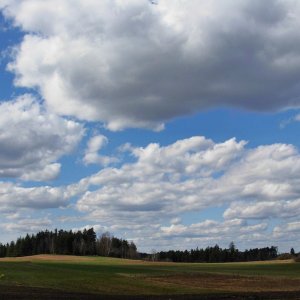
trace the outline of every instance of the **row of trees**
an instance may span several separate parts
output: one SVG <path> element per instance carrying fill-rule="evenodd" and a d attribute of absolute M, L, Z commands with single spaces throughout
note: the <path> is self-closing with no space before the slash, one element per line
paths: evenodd
<path fill-rule="evenodd" d="M 165 261 L 180 262 L 229 262 L 250 261 L 271 260 L 277 258 L 278 254 L 277 247 L 271 246 L 273 247 L 258 248 L 241 251 L 236 248 L 232 241 L 228 249 L 223 249 L 216 245 L 213 247 L 208 247 L 204 249 L 200 249 L 198 248 L 189 250 L 181 251 L 176 251 L 172 250 L 168 251 L 163 251 L 156 253 L 152 253 L 151 258 L 155 260 Z"/>
<path fill-rule="evenodd" d="M 107 232 L 98 237 L 92 228 L 81 231 L 66 231 L 62 230 L 48 231 L 41 231 L 36 234 L 18 238 L 16 242 L 12 242 L 4 245 L 0 243 L 0 257 L 9 257 L 24 256 L 40 254 L 86 255 L 94 255 L 136 259 L 134 258 L 138 258 L 163 261 L 184 262 L 231 262 L 246 261 L 269 260 L 277 258 L 278 254 L 277 247 L 273 247 L 258 248 L 241 251 L 236 248 L 232 241 L 228 248 L 222 249 L 217 245 L 203 249 L 198 248 L 184 251 L 175 250 L 156 252 L 154 249 L 151 254 L 139 253 L 135 244 L 124 239 L 117 238 Z M 291 248 L 291 253 L 296 251 Z"/>
<path fill-rule="evenodd" d="M 107 233 L 102 234 L 98 239 L 93 228 L 90 229 L 81 231 L 66 231 L 62 230 L 48 231 L 41 231 L 34 235 L 28 235 L 18 238 L 16 242 L 13 241 L 9 244 L 0 244 L 0 257 L 7 257 L 24 256 L 40 254 L 52 254 L 75 255 L 95 255 L 116 257 L 125 258 L 136 258 L 138 254 L 136 245 L 132 242 L 128 242 L 127 240 L 117 238 Z"/>

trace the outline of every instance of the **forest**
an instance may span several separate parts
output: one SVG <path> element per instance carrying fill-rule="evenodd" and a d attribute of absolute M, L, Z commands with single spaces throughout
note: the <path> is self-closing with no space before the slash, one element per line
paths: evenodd
<path fill-rule="evenodd" d="M 272 246 L 270 247 L 258 248 L 241 251 L 236 248 L 233 242 L 230 244 L 228 249 L 223 249 L 216 245 L 213 247 L 208 247 L 204 249 L 200 249 L 198 248 L 189 250 L 181 251 L 176 251 L 172 250 L 168 251 L 162 251 L 155 254 L 160 261 L 185 262 L 204 262 L 208 263 L 227 262 L 235 262 L 258 261 L 269 260 L 276 259 L 278 255 L 278 251 L 277 247 Z"/>
<path fill-rule="evenodd" d="M 47 231 L 42 231 L 32 235 L 27 234 L 25 237 L 21 237 L 10 243 L 4 244 L 0 244 L 0 257 L 10 257 L 25 256 L 42 254 L 80 255 L 78 256 L 91 255 L 106 256 L 124 258 L 129 258 L 133 259 L 138 257 L 137 249 L 135 244 L 124 239 L 120 239 L 113 236 L 109 233 L 104 233 L 98 238 L 93 228 L 92 228 L 81 231 L 69 231 L 61 230 Z"/>
<path fill-rule="evenodd" d="M 231 262 L 254 261 L 271 260 L 277 258 L 278 254 L 277 247 L 272 246 L 270 247 L 258 248 L 241 251 L 237 249 L 232 241 L 228 248 L 223 249 L 217 245 L 203 249 L 179 250 L 162 251 L 158 252 L 154 250 L 150 253 L 139 253 L 134 242 L 115 237 L 108 232 L 104 233 L 98 237 L 93 228 L 75 231 L 58 230 L 50 231 L 41 231 L 36 234 L 28 235 L 24 237 L 20 237 L 15 241 L 5 244 L 0 244 L 0 257 L 10 257 L 27 256 L 41 254 L 56 254 L 86 256 L 84 255 L 113 257 L 131 259 L 140 259 L 156 261 L 185 262 Z"/>

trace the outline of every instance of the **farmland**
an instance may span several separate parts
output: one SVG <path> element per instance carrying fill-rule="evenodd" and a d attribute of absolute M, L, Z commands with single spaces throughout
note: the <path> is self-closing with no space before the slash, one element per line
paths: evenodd
<path fill-rule="evenodd" d="M 122 299 L 128 297 L 128 299 L 150 299 L 154 298 L 173 299 L 214 299 L 218 298 L 223 299 L 248 299 L 300 299 L 300 264 L 289 261 L 272 261 L 274 262 L 200 264 L 148 262 L 97 257 L 85 257 L 50 255 L 39 255 L 29 257 L 0 259 L 0 299 L 54 299 Z"/>

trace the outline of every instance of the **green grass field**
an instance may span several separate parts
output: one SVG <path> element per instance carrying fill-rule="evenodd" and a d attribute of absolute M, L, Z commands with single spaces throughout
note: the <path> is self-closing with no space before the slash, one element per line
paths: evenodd
<path fill-rule="evenodd" d="M 156 263 L 96 257 L 71 257 L 43 255 L 34 257 L 10 259 L 0 259 L 0 288 L 16 286 L 47 288 L 68 292 L 81 292 L 105 295 L 168 295 L 191 294 L 228 293 L 237 292 L 277 292 L 300 291 L 300 263 L 284 262 L 238 263 L 210 264 Z"/>

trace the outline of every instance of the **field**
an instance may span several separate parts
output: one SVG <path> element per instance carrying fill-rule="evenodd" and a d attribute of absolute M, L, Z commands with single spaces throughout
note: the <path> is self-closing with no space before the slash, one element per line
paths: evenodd
<path fill-rule="evenodd" d="M 147 262 L 96 257 L 86 257 L 39 255 L 30 257 L 0 259 L 0 299 L 300 299 L 300 264 L 289 261 L 259 262 L 251 263 L 196 264 Z"/>

